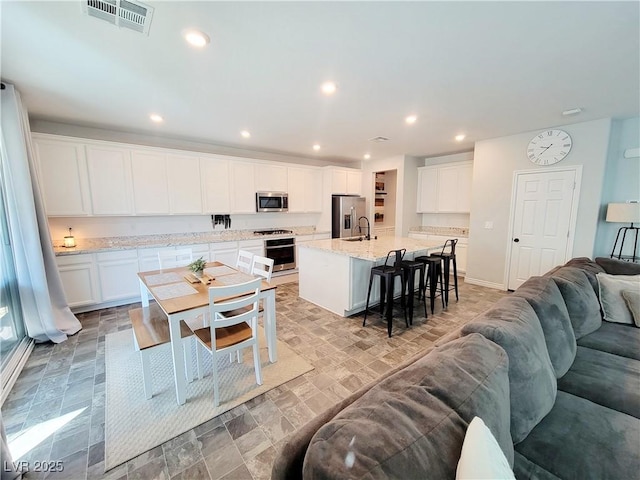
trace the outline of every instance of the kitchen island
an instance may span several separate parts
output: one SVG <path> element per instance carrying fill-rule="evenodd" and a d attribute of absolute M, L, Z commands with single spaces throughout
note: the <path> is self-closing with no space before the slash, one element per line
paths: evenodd
<path fill-rule="evenodd" d="M 300 244 L 298 249 L 299 291 L 300 297 L 341 316 L 346 317 L 365 310 L 370 271 L 373 266 L 384 264 L 388 251 L 406 248 L 405 260 L 409 260 L 418 256 L 442 250 L 442 243 L 403 237 L 382 237 L 374 240 L 352 241 L 341 239 L 319 240 Z M 372 288 L 370 306 L 379 303 L 379 279 L 375 278 Z M 395 294 L 400 295 L 400 282 L 397 282 Z"/>

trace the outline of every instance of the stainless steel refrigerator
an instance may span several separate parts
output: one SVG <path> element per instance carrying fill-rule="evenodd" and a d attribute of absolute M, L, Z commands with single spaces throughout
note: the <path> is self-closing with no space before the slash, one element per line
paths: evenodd
<path fill-rule="evenodd" d="M 355 236 L 361 233 L 358 227 L 358 222 L 361 217 L 366 215 L 365 198 L 359 196 L 337 195 L 332 195 L 332 238 L 341 238 Z M 363 228 L 362 235 L 367 234 L 366 227 L 366 222 L 363 218 L 362 223 Z"/>

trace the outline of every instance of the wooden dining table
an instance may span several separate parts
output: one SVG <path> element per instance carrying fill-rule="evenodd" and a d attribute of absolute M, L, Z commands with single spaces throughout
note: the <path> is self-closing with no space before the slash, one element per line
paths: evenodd
<path fill-rule="evenodd" d="M 207 314 L 209 304 L 209 287 L 242 283 L 254 277 L 219 262 L 208 262 L 204 272 L 204 282 L 196 279 L 187 267 L 169 268 L 138 273 L 140 285 L 142 306 L 148 308 L 150 297 L 155 300 L 167 316 L 170 331 L 177 403 L 182 406 L 186 401 L 187 374 L 183 360 L 184 350 L 179 322 Z M 263 280 L 259 297 L 264 301 L 264 326 L 270 362 L 275 363 L 277 358 L 275 292 L 275 285 Z"/>

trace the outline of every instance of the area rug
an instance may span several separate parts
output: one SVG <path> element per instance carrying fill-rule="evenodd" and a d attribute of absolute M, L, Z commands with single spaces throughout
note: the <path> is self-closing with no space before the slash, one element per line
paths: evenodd
<path fill-rule="evenodd" d="M 251 350 L 245 348 L 244 363 L 230 362 L 228 354 L 219 359 L 220 389 L 221 395 L 219 408 L 213 406 L 213 383 L 211 373 L 211 355 L 205 354 L 204 377 L 198 381 L 195 371 L 195 347 L 194 351 L 194 381 L 187 387 L 187 402 L 180 406 L 176 401 L 171 353 L 169 344 L 154 349 L 151 355 L 153 386 L 153 397 L 147 401 L 144 396 L 140 355 L 134 348 L 131 329 L 106 335 L 105 471 L 121 464 L 249 400 L 313 369 L 313 367 L 282 342 L 277 342 L 278 361 L 273 364 L 269 362 L 264 331 L 260 326 L 260 343 L 263 385 L 256 385 Z"/>

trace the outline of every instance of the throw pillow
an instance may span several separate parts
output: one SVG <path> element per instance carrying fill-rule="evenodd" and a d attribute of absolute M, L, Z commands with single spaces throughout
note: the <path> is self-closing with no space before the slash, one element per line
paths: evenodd
<path fill-rule="evenodd" d="M 610 322 L 628 324 L 634 325 L 634 321 L 630 310 L 627 306 L 622 295 L 622 290 L 640 291 L 640 275 L 613 275 L 602 273 L 598 273 L 597 278 L 599 286 L 599 297 L 604 319 Z"/>
<path fill-rule="evenodd" d="M 640 291 L 636 290 L 623 290 L 622 295 L 628 307 L 632 314 L 633 319 L 636 327 L 640 327 Z"/>
<path fill-rule="evenodd" d="M 456 475 L 456 480 L 475 479 L 516 479 L 503 452 L 489 428 L 485 425 L 481 418 L 475 416 L 471 422 L 467 430 L 463 444 L 460 458 L 457 466 Z"/>

